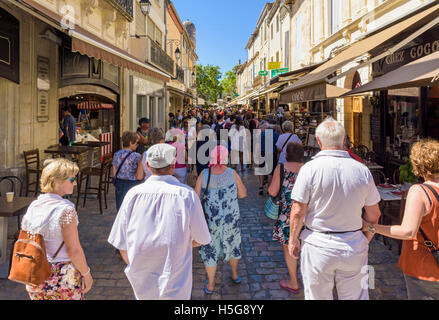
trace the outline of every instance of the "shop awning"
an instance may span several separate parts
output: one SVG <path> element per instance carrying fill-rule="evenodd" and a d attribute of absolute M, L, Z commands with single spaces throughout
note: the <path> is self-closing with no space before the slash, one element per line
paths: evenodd
<path fill-rule="evenodd" d="M 345 93 L 344 96 L 360 94 L 365 92 L 392 89 L 396 89 L 413 87 L 432 86 L 439 83 L 439 51 L 436 52 L 424 57 L 407 64 L 395 70 L 377 78 L 370 82 L 362 86 Z"/>
<path fill-rule="evenodd" d="M 325 83 L 320 83 L 314 85 L 299 89 L 299 90 L 290 91 L 281 95 L 280 99 L 280 103 L 296 103 L 310 101 L 317 101 L 329 99 L 333 98 L 337 98 L 349 91 L 349 89 L 345 89 Z"/>
<path fill-rule="evenodd" d="M 114 105 L 112 104 L 107 104 L 103 103 L 86 101 L 87 102 L 82 102 L 77 105 L 77 108 L 80 110 L 91 110 L 110 109 L 114 109 Z"/>
<path fill-rule="evenodd" d="M 81 33 L 73 30 L 69 30 L 69 34 L 72 38 L 72 52 L 78 52 L 85 55 L 99 59 L 120 67 L 123 67 L 166 82 L 170 81 L 170 75 L 167 74 L 152 66 L 138 60 L 134 57 L 109 44 L 104 42 L 93 35 L 84 30 Z"/>
<path fill-rule="evenodd" d="M 67 31 L 72 40 L 72 52 L 78 52 L 87 56 L 102 60 L 117 66 L 126 68 L 163 81 L 168 82 L 171 76 L 155 67 L 139 60 L 135 57 L 102 39 L 101 39 L 84 29 L 75 23 L 74 28 Z M 18 1 L 11 2 L 29 13 L 61 31 L 62 32 L 67 32 L 62 22 L 64 18 L 44 6 L 33 0 L 23 0 L 30 8 L 22 4 Z"/>
<path fill-rule="evenodd" d="M 439 4 L 438 4 L 408 18 L 406 18 L 400 22 L 388 27 L 381 31 L 371 35 L 364 39 L 356 42 L 343 51 L 338 54 L 333 58 L 300 79 L 290 86 L 281 91 L 281 96 L 287 93 L 293 93 L 300 89 L 320 83 L 327 83 L 327 77 L 336 72 L 348 63 L 366 54 L 373 49 L 394 37 L 405 30 L 411 27 L 422 20 L 428 18 L 435 19 L 439 10 Z M 280 99 L 285 103 L 294 101 L 287 101 L 287 96 L 296 96 L 300 95 L 300 91 L 295 94 L 286 96 Z M 384 54 L 391 54 L 393 50 L 398 50 L 400 46 L 396 46 Z M 317 100 L 314 96 L 312 100 Z M 330 97 L 324 97 L 323 100 Z"/>

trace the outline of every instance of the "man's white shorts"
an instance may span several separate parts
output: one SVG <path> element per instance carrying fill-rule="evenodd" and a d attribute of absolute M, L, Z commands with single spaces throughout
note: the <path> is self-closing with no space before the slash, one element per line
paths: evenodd
<path fill-rule="evenodd" d="M 301 256 L 301 270 L 304 286 L 305 300 L 333 300 L 333 290 L 335 284 L 339 300 L 369 300 L 368 285 L 368 274 L 367 270 L 368 256 L 368 245 L 360 252 L 318 247 L 302 241 Z"/>

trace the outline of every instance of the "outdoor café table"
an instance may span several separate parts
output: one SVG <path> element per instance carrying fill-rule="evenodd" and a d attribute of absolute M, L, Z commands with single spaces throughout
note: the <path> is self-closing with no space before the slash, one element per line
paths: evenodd
<path fill-rule="evenodd" d="M 78 155 L 82 153 L 90 151 L 90 147 L 82 146 L 61 146 L 57 145 L 57 146 L 49 148 L 45 150 L 44 149 L 44 153 L 48 153 L 53 155 L 57 154 L 62 156 L 64 155 L 67 157 L 71 158 L 71 155 Z"/>
<path fill-rule="evenodd" d="M 9 257 L 7 254 L 7 246 L 8 224 L 8 218 L 18 216 L 25 214 L 28 207 L 36 198 L 32 197 L 14 197 L 13 202 L 7 202 L 5 197 L 1 197 L 0 200 L 0 278 L 7 278 L 9 270 Z"/>
<path fill-rule="evenodd" d="M 384 185 L 389 187 L 383 187 L 379 185 L 377 187 L 379 193 L 381 198 L 381 200 L 379 204 L 381 213 L 380 220 L 379 224 L 383 224 L 384 220 L 383 221 L 384 216 L 383 211 L 384 213 L 385 208 L 393 202 L 395 201 L 399 201 L 400 202 L 402 198 L 402 193 L 401 195 L 395 194 L 393 193 L 400 192 L 402 191 L 398 190 L 396 186 L 392 185 L 388 184 L 390 185 Z M 383 238 L 384 240 L 384 235 Z"/>

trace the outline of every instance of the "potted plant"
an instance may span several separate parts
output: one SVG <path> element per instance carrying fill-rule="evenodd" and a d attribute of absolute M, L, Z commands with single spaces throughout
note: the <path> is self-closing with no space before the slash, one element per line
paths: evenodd
<path fill-rule="evenodd" d="M 414 175 L 413 170 L 413 168 L 410 160 L 408 160 L 407 163 L 399 167 L 400 177 L 399 176 L 400 182 L 404 184 L 404 189 L 408 189 L 412 184 L 417 182 L 418 178 Z"/>

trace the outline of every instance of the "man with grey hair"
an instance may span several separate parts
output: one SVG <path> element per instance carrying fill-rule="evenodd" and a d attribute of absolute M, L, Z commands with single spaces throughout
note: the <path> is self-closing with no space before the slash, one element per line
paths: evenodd
<path fill-rule="evenodd" d="M 380 215 L 379 203 L 380 197 L 372 176 L 368 168 L 350 157 L 348 152 L 344 150 L 345 131 L 342 125 L 332 118 L 328 118 L 316 128 L 316 138 L 321 150 L 313 159 L 302 167 L 296 180 L 291 196 L 294 202 L 291 209 L 289 251 L 291 256 L 297 259 L 300 251 L 301 265 L 305 295 L 305 299 L 332 300 L 334 284 L 337 290 L 338 299 L 356 300 L 360 299 L 365 300 L 369 299 L 367 265 L 369 241 L 373 238 L 373 234 L 368 232 L 362 233 L 362 209 L 365 208 L 365 220 L 372 223 L 377 223 Z M 304 229 L 301 233 L 302 225 Z"/>
<path fill-rule="evenodd" d="M 149 148 L 146 154 L 147 167 L 153 175 L 146 182 L 130 189 L 125 198 L 119 211 L 111 231 L 108 242 L 119 250 L 123 259 L 127 264 L 125 273 L 132 286 L 136 299 L 147 300 L 161 299 L 186 300 L 190 299 L 192 288 L 192 248 L 210 243 L 211 239 L 199 197 L 191 187 L 181 183 L 172 175 L 175 167 L 176 148 L 167 144 L 156 144 Z"/>

